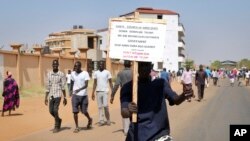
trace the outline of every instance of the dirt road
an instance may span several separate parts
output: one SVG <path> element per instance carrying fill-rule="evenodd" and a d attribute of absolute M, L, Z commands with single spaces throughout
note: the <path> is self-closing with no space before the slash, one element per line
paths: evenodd
<path fill-rule="evenodd" d="M 228 80 L 224 80 L 220 87 L 210 87 L 205 90 L 205 100 L 201 102 L 194 101 L 193 99 L 191 103 L 185 102 L 178 106 L 168 106 L 169 115 L 170 119 L 171 133 L 176 141 L 211 141 L 209 140 L 218 141 L 229 141 L 229 124 L 250 124 L 250 87 L 229 87 Z M 79 133 L 73 133 L 74 126 L 70 103 L 65 107 L 60 105 L 60 115 L 63 120 L 62 125 L 62 129 L 58 134 L 53 134 L 51 130 L 53 127 L 53 120 L 48 112 L 48 108 L 44 104 L 44 97 L 23 98 L 20 109 L 14 112 L 13 116 L 0 117 L 0 141 L 7 141 L 11 140 L 20 141 L 40 141 L 49 140 L 58 141 L 56 140 L 65 141 L 81 140 L 86 141 L 123 141 L 125 138 L 122 132 L 122 126 L 120 112 L 118 94 L 114 104 L 110 106 L 112 125 L 99 127 L 95 124 L 92 130 L 85 130 L 85 128 L 87 121 L 85 117 L 81 115 L 79 118 L 82 129 Z M 98 121 L 97 106 L 96 102 L 91 100 L 89 110 L 94 119 L 94 123 Z M 175 83 L 172 87 L 179 93 L 181 89 L 179 84 Z"/>

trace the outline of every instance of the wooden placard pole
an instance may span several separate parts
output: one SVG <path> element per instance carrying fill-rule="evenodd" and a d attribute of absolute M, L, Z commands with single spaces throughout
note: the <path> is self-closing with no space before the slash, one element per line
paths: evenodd
<path fill-rule="evenodd" d="M 137 100 L 138 94 L 137 95 L 138 88 L 137 83 L 138 85 L 138 63 L 137 61 L 133 61 L 133 83 L 132 82 L 133 86 L 132 97 L 132 101 L 137 104 Z M 137 121 L 137 115 L 138 114 L 134 113 L 132 115 L 132 122 L 136 123 Z"/>
<path fill-rule="evenodd" d="M 133 87 L 132 96 L 132 100 L 137 106 L 138 91 L 138 63 L 137 61 L 133 61 Z M 137 113 L 133 113 L 132 116 L 132 122 L 136 123 L 137 121 Z M 134 19 L 138 19 L 139 17 L 139 12 L 137 11 L 135 11 L 134 15 Z"/>

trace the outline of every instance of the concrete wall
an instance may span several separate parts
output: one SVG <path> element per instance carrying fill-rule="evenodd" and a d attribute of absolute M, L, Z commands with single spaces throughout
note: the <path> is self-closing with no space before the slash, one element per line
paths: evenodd
<path fill-rule="evenodd" d="M 19 84 L 20 88 L 28 88 L 36 86 L 44 86 L 45 83 L 47 78 L 47 73 L 52 70 L 52 62 L 54 59 L 58 59 L 60 64 L 59 68 L 62 72 L 66 73 L 68 69 L 74 70 L 73 69 L 74 61 L 74 57 L 60 57 L 60 60 L 58 55 L 47 55 L 41 56 L 38 54 L 27 54 L 29 53 L 20 54 L 10 51 L 0 51 L 0 71 L 1 75 L 0 84 L 2 86 L 3 79 L 6 77 L 5 71 L 11 71 L 13 75 L 13 77 L 17 82 Z M 80 58 L 81 62 L 85 62 L 85 58 Z M 83 65 L 83 67 L 88 67 L 86 66 L 88 65 Z M 18 63 L 18 58 L 19 60 L 19 66 Z M 87 68 L 82 69 L 87 70 Z"/>
<path fill-rule="evenodd" d="M 4 73 L 5 75 L 4 70 L 4 58 L 2 54 L 0 54 L 0 91 L 1 90 L 3 89 L 3 85 L 2 86 L 1 84 L 3 84 L 4 77 L 5 76 Z"/>
<path fill-rule="evenodd" d="M 52 62 L 55 58 L 59 60 L 59 69 L 66 74 L 69 70 L 73 70 L 74 64 L 74 62 L 79 61 L 82 63 L 82 70 L 88 71 L 91 74 L 92 71 L 88 69 L 88 65 L 87 62 L 91 62 L 84 58 L 75 58 L 72 56 L 67 57 L 63 56 L 59 57 L 59 55 L 55 55 L 51 54 L 52 55 L 45 54 L 47 55 L 34 54 L 30 54 L 26 53 L 22 54 L 18 54 L 17 52 L 9 51 L 0 51 L 0 91 L 2 91 L 3 81 L 6 76 L 6 71 L 11 71 L 14 79 L 16 80 L 20 88 L 24 88 L 39 87 L 39 86 L 43 87 L 46 83 L 47 77 L 47 73 L 52 70 Z M 123 65 L 119 63 L 112 63 L 112 70 L 110 70 L 111 73 L 113 77 L 117 77 L 116 76 L 119 70 L 121 70 Z M 18 63 L 18 58 L 19 60 L 19 66 Z"/>
<path fill-rule="evenodd" d="M 36 80 L 40 80 L 40 76 L 38 72 L 39 72 L 39 56 L 29 55 L 21 55 L 20 60 L 20 73 L 19 71 L 20 79 L 19 77 L 21 83 L 23 87 L 33 87 L 30 84 L 37 86 L 41 85 L 41 82 Z"/>

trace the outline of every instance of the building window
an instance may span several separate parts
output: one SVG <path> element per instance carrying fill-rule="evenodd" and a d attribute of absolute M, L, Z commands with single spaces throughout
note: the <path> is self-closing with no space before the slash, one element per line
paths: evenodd
<path fill-rule="evenodd" d="M 102 45 L 102 40 L 99 41 L 100 45 Z"/>
<path fill-rule="evenodd" d="M 162 19 L 164 17 L 161 15 L 157 15 L 157 19 Z"/>
<path fill-rule="evenodd" d="M 92 37 L 88 37 L 88 48 L 93 49 L 94 49 L 94 38 Z"/>

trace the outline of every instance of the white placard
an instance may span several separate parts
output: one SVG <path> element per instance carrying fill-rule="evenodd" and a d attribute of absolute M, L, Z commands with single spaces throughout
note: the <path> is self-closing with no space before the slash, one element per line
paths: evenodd
<path fill-rule="evenodd" d="M 156 61 L 160 62 L 163 61 L 163 52 L 165 44 L 166 24 L 160 23 L 137 22 L 117 21 L 111 21 L 110 24 L 110 52 L 109 54 L 110 58 L 137 61 L 151 62 Z"/>

